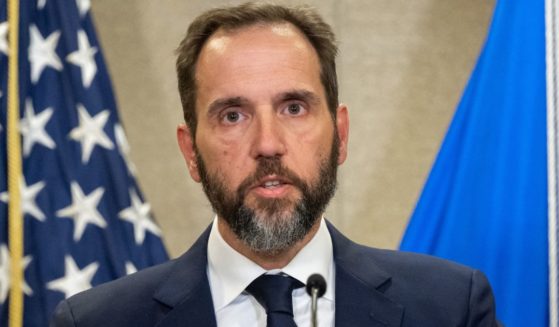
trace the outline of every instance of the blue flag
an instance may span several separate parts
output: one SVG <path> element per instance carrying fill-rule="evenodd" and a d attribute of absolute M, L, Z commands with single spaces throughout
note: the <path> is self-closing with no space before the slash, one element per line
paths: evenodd
<path fill-rule="evenodd" d="M 168 258 L 160 237 L 160 229 L 151 217 L 149 204 L 144 201 L 134 175 L 134 169 L 128 158 L 128 146 L 118 113 L 109 78 L 89 11 L 89 0 L 39 0 L 35 1 L 20 1 L 19 52 L 20 127 L 24 176 L 21 181 L 22 211 L 24 215 L 24 326 L 47 326 L 49 318 L 58 302 L 76 293 L 96 285 L 164 261 Z M 6 0 L 0 0 L 0 326 L 7 326 L 10 282 L 10 267 L 7 228 L 7 209 L 11 199 L 7 191 L 6 137 L 8 32 Z"/>
<path fill-rule="evenodd" d="M 401 249 L 431 254 L 456 261 L 479 269 L 487 274 L 495 293 L 498 317 L 507 326 L 548 326 L 547 173 L 546 130 L 546 76 L 545 9 L 544 0 L 499 0 L 496 6 L 488 38 L 462 98 L 401 243 Z"/>

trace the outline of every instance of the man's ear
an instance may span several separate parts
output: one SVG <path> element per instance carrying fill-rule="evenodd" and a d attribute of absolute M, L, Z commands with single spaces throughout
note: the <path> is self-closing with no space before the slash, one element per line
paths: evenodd
<path fill-rule="evenodd" d="M 184 158 L 190 174 L 191 178 L 196 182 L 200 182 L 201 180 L 197 163 L 196 152 L 194 144 L 194 140 L 189 128 L 183 122 L 177 126 L 177 138 L 180 149 Z"/>
<path fill-rule="evenodd" d="M 347 149 L 349 134 L 349 118 L 348 109 L 346 105 L 340 104 L 337 109 L 336 122 L 336 126 L 339 138 L 339 149 L 338 166 L 344 163 L 347 157 Z"/>

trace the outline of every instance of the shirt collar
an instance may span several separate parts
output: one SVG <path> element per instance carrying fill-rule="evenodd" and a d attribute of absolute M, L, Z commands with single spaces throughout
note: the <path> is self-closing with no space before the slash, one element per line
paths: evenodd
<path fill-rule="evenodd" d="M 334 278 L 333 250 L 332 241 L 324 219 L 321 219 L 320 225 L 318 231 L 311 240 L 291 261 L 288 265 L 280 270 L 284 273 L 298 280 L 304 284 L 306 284 L 308 277 L 316 273 L 320 274 L 325 278 L 327 285 L 334 286 Z M 328 287 L 324 295 L 325 299 L 334 300 L 334 292 L 333 287 Z"/>
<path fill-rule="evenodd" d="M 254 279 L 265 273 L 285 273 L 305 284 L 309 276 L 315 273 L 321 274 L 326 280 L 328 285 L 334 285 L 332 241 L 324 220 L 322 218 L 318 231 L 307 245 L 293 258 L 289 264 L 282 269 L 267 271 L 232 248 L 225 242 L 217 229 L 217 216 L 213 222 L 208 242 L 208 275 L 214 306 L 217 311 L 228 305 L 239 296 Z M 324 297 L 330 300 L 334 299 L 333 287 L 327 287 Z"/>

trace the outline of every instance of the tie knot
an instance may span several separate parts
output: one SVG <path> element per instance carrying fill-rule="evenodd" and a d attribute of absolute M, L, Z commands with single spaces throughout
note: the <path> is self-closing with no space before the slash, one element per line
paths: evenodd
<path fill-rule="evenodd" d="M 256 279 L 247 287 L 247 291 L 256 298 L 256 299 L 265 309 L 267 314 L 274 313 L 281 313 L 293 316 L 292 297 L 292 291 L 297 288 L 303 287 L 304 284 L 289 276 L 277 275 L 268 275 L 264 274 Z"/>

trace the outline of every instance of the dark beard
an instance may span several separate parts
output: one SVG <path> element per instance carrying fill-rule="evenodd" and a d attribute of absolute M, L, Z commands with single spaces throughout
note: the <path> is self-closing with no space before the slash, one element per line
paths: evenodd
<path fill-rule="evenodd" d="M 197 162 L 204 191 L 217 215 L 223 218 L 238 239 L 255 252 L 270 254 L 278 253 L 288 249 L 306 236 L 320 217 L 335 192 L 337 181 L 337 168 L 339 137 L 335 132 L 329 157 L 325 158 L 320 162 L 318 175 L 315 180 L 307 183 L 291 170 L 283 166 L 279 157 L 263 157 L 258 160 L 256 171 L 242 182 L 236 191 L 228 190 L 223 181 L 220 172 L 210 175 L 207 170 L 205 164 L 198 151 L 196 151 Z M 256 208 L 249 208 L 245 203 L 246 192 L 259 180 L 267 175 L 274 175 L 289 179 L 293 186 L 299 189 L 301 193 L 301 198 L 297 200 L 285 199 L 256 199 Z"/>

